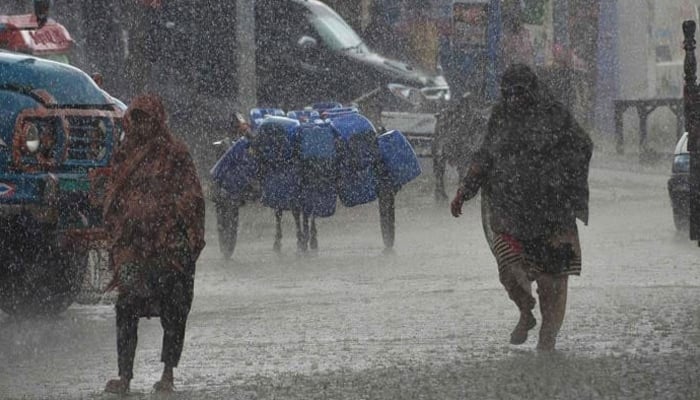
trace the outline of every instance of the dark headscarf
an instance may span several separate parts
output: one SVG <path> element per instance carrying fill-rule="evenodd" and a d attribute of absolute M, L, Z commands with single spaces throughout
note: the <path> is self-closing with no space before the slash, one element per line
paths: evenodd
<path fill-rule="evenodd" d="M 524 64 L 512 64 L 507 68 L 502 77 L 501 82 L 502 89 L 503 88 L 511 87 L 519 85 L 528 88 L 534 92 L 537 90 L 539 85 L 537 76 L 531 68 Z"/>
<path fill-rule="evenodd" d="M 502 79 L 502 90 L 504 95 L 515 88 L 519 91 L 524 90 L 525 96 L 514 96 L 518 100 L 505 99 L 494 107 L 488 125 L 487 133 L 463 183 L 464 191 L 468 197 L 475 195 L 478 189 L 483 186 L 484 192 L 490 199 L 492 229 L 498 233 L 507 233 L 522 239 L 549 235 L 575 225 L 576 217 L 587 223 L 588 215 L 588 168 L 592 150 L 592 142 L 588 135 L 576 122 L 568 110 L 554 99 L 539 83 L 536 75 L 528 66 L 516 64 L 507 69 Z"/>
<path fill-rule="evenodd" d="M 510 113 L 520 115 L 540 111 L 544 108 L 548 108 L 552 106 L 555 100 L 549 91 L 540 83 L 539 79 L 533 70 L 527 65 L 518 63 L 510 65 L 503 74 L 501 81 L 502 106 Z"/>

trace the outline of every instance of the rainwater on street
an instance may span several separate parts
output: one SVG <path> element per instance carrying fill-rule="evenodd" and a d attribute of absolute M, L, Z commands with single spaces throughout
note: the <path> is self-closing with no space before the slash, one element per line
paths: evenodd
<path fill-rule="evenodd" d="M 297 256 L 293 222 L 286 214 L 282 255 L 272 252 L 274 221 L 272 211 L 252 204 L 242 208 L 238 247 L 231 261 L 222 261 L 217 244 L 214 213 L 208 211 L 208 244 L 198 262 L 194 300 L 182 359 L 176 373 L 177 398 L 188 399 L 613 399 L 700 399 L 700 278 L 697 246 L 674 229 L 666 186 L 669 169 L 667 163 L 644 167 L 621 157 L 596 153 L 591 168 L 591 225 L 580 226 L 583 250 L 583 276 L 572 279 L 566 319 L 554 355 L 535 352 L 537 328 L 523 346 L 508 345 L 508 335 L 519 316 L 498 281 L 496 266 L 482 233 L 479 201 L 469 202 L 461 219 L 450 217 L 447 204 L 436 204 L 432 195 L 432 173 L 426 167 L 423 176 L 403 189 L 397 197 L 397 239 L 394 254 L 383 254 L 376 202 L 351 209 L 339 207 L 335 217 L 319 220 L 319 251 L 313 255 Z M 12 399 L 57 398 L 113 398 L 101 392 L 105 382 L 116 373 L 114 306 L 102 304 L 93 306 L 74 306 L 56 318 L 21 320 L 0 315 L 0 397 Z M 157 398 L 150 388 L 160 374 L 161 328 L 157 318 L 141 322 L 131 398 Z"/>

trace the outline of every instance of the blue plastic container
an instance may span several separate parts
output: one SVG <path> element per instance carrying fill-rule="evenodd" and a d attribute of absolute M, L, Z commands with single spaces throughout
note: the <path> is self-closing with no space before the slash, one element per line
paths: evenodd
<path fill-rule="evenodd" d="M 251 154 L 250 149 L 251 143 L 244 137 L 235 142 L 217 162 L 210 171 L 210 175 L 213 181 L 233 196 L 241 196 L 248 188 L 257 175 L 259 166 L 258 160 Z"/>
<path fill-rule="evenodd" d="M 294 147 L 296 143 L 296 138 L 297 130 L 300 125 L 299 121 L 290 118 L 277 116 L 268 116 L 262 120 L 256 131 L 253 147 L 260 155 L 261 160 L 265 161 L 273 167 L 277 166 L 282 169 L 286 168 L 285 164 L 291 162 L 293 158 Z"/>
<path fill-rule="evenodd" d="M 256 130 L 267 116 L 280 116 L 284 117 L 286 115 L 282 109 L 274 108 L 254 108 L 250 110 L 250 124 L 252 129 Z"/>
<path fill-rule="evenodd" d="M 326 110 L 343 108 L 342 104 L 338 102 L 320 102 L 312 104 L 312 109 L 316 110 L 320 112 Z"/>
<path fill-rule="evenodd" d="M 333 215 L 336 210 L 337 152 L 336 145 L 338 141 L 338 134 L 329 123 L 322 123 L 312 124 L 302 124 L 298 130 L 297 138 L 299 153 L 301 180 L 301 207 L 304 212 L 321 217 L 328 217 Z"/>
<path fill-rule="evenodd" d="M 301 122 L 314 122 L 320 118 L 320 113 L 316 110 L 295 110 L 287 112 L 287 117 L 290 118 L 295 119 Z"/>
<path fill-rule="evenodd" d="M 257 134 L 252 146 L 259 158 L 262 194 L 261 201 L 264 205 L 276 209 L 288 210 L 299 208 L 299 204 L 301 184 L 299 169 L 299 164 L 295 158 L 297 131 L 300 125 L 298 121 L 286 117 L 268 116 L 262 122 L 257 130 Z"/>
<path fill-rule="evenodd" d="M 378 161 L 378 152 L 376 142 L 376 131 L 368 119 L 357 113 L 350 113 L 335 116 L 330 118 L 331 124 L 338 133 L 340 138 L 339 171 L 339 180 L 338 195 L 343 205 L 350 207 L 371 202 L 377 198 L 377 178 L 375 170 L 375 166 Z"/>
<path fill-rule="evenodd" d="M 329 109 L 321 111 L 320 114 L 322 119 L 331 119 L 339 117 L 343 115 L 350 114 L 359 114 L 358 108 L 350 107 L 342 108 Z"/>
<path fill-rule="evenodd" d="M 301 160 L 319 159 L 320 160 L 335 160 L 336 156 L 336 142 L 338 135 L 331 124 L 327 123 L 308 123 L 300 126 L 297 135 L 297 140 L 299 144 L 300 156 Z"/>
<path fill-rule="evenodd" d="M 402 186 L 416 178 L 421 174 L 421 170 L 419 162 L 414 150 L 407 139 L 400 131 L 393 130 L 380 135 L 377 139 L 380 157 L 385 167 L 386 172 L 389 174 L 391 181 L 394 186 Z"/>
<path fill-rule="evenodd" d="M 262 178 L 261 183 L 262 194 L 261 199 L 261 203 L 266 206 L 274 209 L 287 210 L 299 209 L 300 205 L 301 187 L 301 183 L 298 168 L 294 168 L 288 171 L 280 170 L 268 173 Z"/>

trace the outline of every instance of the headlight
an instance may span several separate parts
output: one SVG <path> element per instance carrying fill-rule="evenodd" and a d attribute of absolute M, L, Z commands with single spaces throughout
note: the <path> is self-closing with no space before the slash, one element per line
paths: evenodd
<path fill-rule="evenodd" d="M 27 122 L 24 128 L 24 137 L 26 149 L 31 153 L 37 152 L 40 146 L 40 141 L 38 128 L 35 124 Z"/>
<path fill-rule="evenodd" d="M 420 90 L 422 94 L 426 99 L 433 101 L 445 100 L 449 101 L 450 97 L 451 97 L 450 93 L 449 88 L 443 87 L 427 87 Z"/>
<path fill-rule="evenodd" d="M 419 105 L 423 102 L 424 97 L 420 90 L 415 88 L 402 85 L 398 84 L 389 84 L 388 89 L 396 96 L 414 105 Z"/>
<path fill-rule="evenodd" d="M 672 169 L 672 173 L 685 173 L 689 172 L 690 156 L 689 154 L 678 154 L 674 158 Z"/>

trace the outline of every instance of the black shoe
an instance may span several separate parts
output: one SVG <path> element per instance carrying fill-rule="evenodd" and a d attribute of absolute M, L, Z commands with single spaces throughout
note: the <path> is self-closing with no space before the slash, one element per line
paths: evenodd
<path fill-rule="evenodd" d="M 511 334 L 510 343 L 514 345 L 519 345 L 525 343 L 528 337 L 528 331 L 536 326 L 536 320 L 534 316 L 531 311 L 521 311 L 520 318 L 516 326 Z"/>

